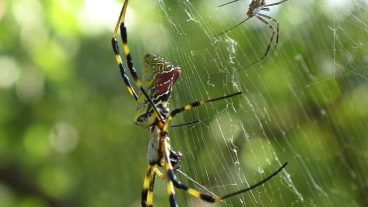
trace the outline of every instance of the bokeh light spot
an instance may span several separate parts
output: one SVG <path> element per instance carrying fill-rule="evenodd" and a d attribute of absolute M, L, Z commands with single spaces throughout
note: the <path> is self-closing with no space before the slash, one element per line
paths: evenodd
<path fill-rule="evenodd" d="M 49 166 L 42 169 L 38 177 L 38 180 L 40 185 L 45 192 L 49 195 L 53 197 L 61 197 L 67 194 L 71 189 L 73 187 L 74 181 L 72 174 L 65 168 L 60 166 Z"/>
<path fill-rule="evenodd" d="M 266 140 L 260 137 L 254 137 L 249 139 L 249 141 L 245 146 L 241 154 L 241 162 L 243 165 L 248 167 L 252 169 L 256 169 L 258 173 L 263 173 L 263 171 L 261 168 L 269 166 L 272 159 L 274 155 L 274 151 L 270 145 L 268 144 Z"/>
<path fill-rule="evenodd" d="M 74 149 L 77 145 L 79 139 L 77 129 L 76 131 L 75 127 L 68 123 L 64 122 L 58 122 L 52 129 L 50 133 L 50 141 L 53 148 L 57 151 L 61 153 L 67 153 Z"/>
<path fill-rule="evenodd" d="M 241 132 L 241 131 L 240 127 L 234 124 L 233 119 L 237 119 L 237 118 L 228 113 L 222 113 L 217 116 L 217 118 L 212 121 L 211 126 L 215 126 L 216 127 L 211 127 L 211 136 L 219 141 L 224 142 L 226 142 L 238 136 Z"/>
<path fill-rule="evenodd" d="M 49 153 L 51 149 L 50 145 L 48 141 L 48 127 L 38 124 L 36 124 L 28 128 L 23 139 L 23 143 L 26 150 L 27 154 L 35 158 L 45 158 Z"/>
<path fill-rule="evenodd" d="M 19 99 L 24 102 L 27 103 L 33 103 L 39 101 L 42 97 L 44 93 L 44 75 L 40 71 L 33 69 L 24 69 L 21 74 L 17 82 L 16 87 L 16 91 Z"/>
<path fill-rule="evenodd" d="M 97 1 L 91 0 L 85 0 L 83 7 L 78 15 L 80 26 L 84 30 L 87 35 L 96 35 L 108 31 L 112 32 L 116 23 L 119 13 L 121 9 L 122 3 L 118 3 L 114 0 Z M 130 8 L 128 13 L 127 11 L 127 22 L 131 23 L 132 19 L 133 12 Z"/>
<path fill-rule="evenodd" d="M 0 88 L 8 88 L 14 85 L 18 78 L 20 73 L 20 71 L 16 62 L 12 58 L 4 56 L 1 56 L 0 59 Z"/>

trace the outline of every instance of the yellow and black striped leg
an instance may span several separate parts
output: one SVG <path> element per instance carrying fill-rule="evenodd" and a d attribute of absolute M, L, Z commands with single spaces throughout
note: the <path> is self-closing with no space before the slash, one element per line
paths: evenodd
<path fill-rule="evenodd" d="M 167 188 L 170 198 L 170 207 L 176 207 L 177 205 L 175 198 L 174 190 L 173 185 L 177 188 L 186 191 L 189 195 L 207 202 L 213 203 L 220 202 L 220 201 L 239 194 L 244 193 L 258 187 L 262 185 L 269 180 L 279 173 L 280 173 L 283 168 L 285 168 L 288 163 L 283 164 L 279 169 L 264 179 L 257 183 L 249 187 L 229 194 L 221 196 L 214 196 L 202 193 L 178 181 L 173 168 L 170 161 L 170 146 L 167 139 L 163 139 L 163 144 L 165 163 L 165 168 L 167 172 L 167 177 L 168 183 Z"/>
<path fill-rule="evenodd" d="M 148 94 L 143 87 L 141 82 L 139 79 L 135 69 L 133 65 L 133 61 L 132 60 L 127 42 L 127 33 L 125 25 L 125 18 L 128 2 L 128 0 L 125 0 L 124 4 L 120 13 L 119 18 L 114 31 L 113 36 L 112 42 L 114 50 L 116 60 L 119 65 L 124 81 L 128 80 L 129 82 L 129 79 L 127 79 L 127 75 L 120 56 L 118 46 L 116 39 L 117 33 L 119 28 L 120 28 L 120 32 L 123 43 L 123 47 L 124 53 L 126 57 L 128 68 L 133 78 L 136 85 L 141 91 L 142 93 L 149 102 L 151 106 L 154 110 L 160 122 L 164 121 L 163 120 L 163 117 Z M 132 95 L 134 93 L 130 91 L 129 91 Z M 137 100 L 137 96 L 135 95 L 135 96 Z M 129 88 L 132 89 L 132 87 Z M 134 94 L 136 94 L 135 91 Z"/>
<path fill-rule="evenodd" d="M 119 49 L 118 43 L 116 38 L 118 30 L 118 25 L 120 24 L 121 20 L 125 15 L 125 13 L 128 1 L 126 1 L 123 6 L 122 10 L 120 14 L 118 22 L 113 33 L 113 36 L 111 41 L 113 50 L 115 57 L 115 59 L 119 67 L 121 75 L 125 84 L 127 87 L 128 91 L 135 99 L 136 101 L 138 98 L 137 94 L 134 90 L 127 75 L 126 70 L 123 64 Z"/>
<path fill-rule="evenodd" d="M 176 199 L 174 188 L 173 182 L 169 179 L 167 181 L 167 190 L 169 197 L 169 199 L 170 207 L 177 207 L 179 206 Z"/>
<path fill-rule="evenodd" d="M 169 181 L 172 181 L 172 184 L 177 188 L 185 191 L 190 195 L 198 199 L 211 203 L 216 203 L 228 198 L 244 193 L 258 187 L 262 185 L 269 180 L 279 173 L 284 168 L 285 168 L 288 163 L 287 162 L 283 165 L 276 171 L 261 181 L 249 187 L 229 194 L 221 196 L 214 196 L 206 194 L 204 194 L 194 189 L 187 186 L 179 181 L 178 180 L 172 167 L 169 161 L 167 161 L 168 159 L 169 150 L 167 148 L 165 151 L 165 159 L 166 163 L 165 163 Z"/>
<path fill-rule="evenodd" d="M 155 177 L 156 173 L 155 166 L 153 166 L 149 165 L 148 168 L 144 181 L 142 193 L 141 203 L 142 207 L 153 207 L 153 193 Z"/>
<path fill-rule="evenodd" d="M 170 202 L 170 206 L 173 207 L 177 206 L 177 204 L 175 200 L 174 190 L 173 185 L 178 188 L 185 191 L 190 195 L 196 198 L 204 200 L 210 202 L 215 202 L 216 198 L 216 197 L 211 196 L 203 194 L 192 188 L 190 188 L 183 184 L 179 181 L 177 179 L 173 168 L 170 161 L 170 146 L 166 138 L 163 143 L 164 150 L 165 164 L 165 168 L 167 172 L 167 174 L 168 186 L 167 186 L 169 194 Z"/>
<path fill-rule="evenodd" d="M 162 148 L 163 146 L 164 162 L 165 160 L 164 166 L 167 173 L 167 176 L 170 176 L 171 173 L 169 173 L 174 171 L 171 163 L 170 156 L 170 144 L 169 144 L 167 139 L 164 139 Z M 177 203 L 175 195 L 174 186 L 172 179 L 168 178 L 167 181 L 167 190 L 169 197 L 169 199 L 170 207 L 178 207 L 178 203 Z"/>
<path fill-rule="evenodd" d="M 120 31 L 123 42 L 123 46 L 129 70 L 137 86 L 138 87 L 139 87 L 145 97 L 149 102 L 151 106 L 154 110 L 156 113 L 159 120 L 160 121 L 162 122 L 164 118 L 163 117 L 163 116 L 158 110 L 156 106 L 151 98 L 143 87 L 141 81 L 140 81 L 136 72 L 136 70 L 133 65 L 133 61 L 129 51 L 129 48 L 127 42 L 127 33 L 126 28 L 124 24 L 124 22 L 122 22 L 120 26 Z"/>
<path fill-rule="evenodd" d="M 169 125 L 172 119 L 178 114 L 184 111 L 190 110 L 190 109 L 213 102 L 228 98 L 238 95 L 239 95 L 243 92 L 238 92 L 224 96 L 212 99 L 203 100 L 194 102 L 175 109 L 171 111 L 171 112 L 167 118 L 167 120 L 164 127 L 164 131 L 166 131 L 167 132 Z"/>
<path fill-rule="evenodd" d="M 119 49 L 117 43 L 117 41 L 115 37 L 113 37 L 112 40 L 112 45 L 116 61 L 119 67 L 121 75 L 125 84 L 127 87 L 128 91 L 137 101 L 138 97 L 132 86 L 128 77 L 125 71 L 125 67 L 123 66 L 122 61 L 120 55 Z"/>

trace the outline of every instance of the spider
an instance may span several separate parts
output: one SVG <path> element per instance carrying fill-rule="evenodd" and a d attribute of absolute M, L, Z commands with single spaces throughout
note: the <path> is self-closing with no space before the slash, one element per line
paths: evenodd
<path fill-rule="evenodd" d="M 232 27 L 214 36 L 216 36 L 221 35 L 226 33 L 237 27 L 248 20 L 253 17 L 255 17 L 265 24 L 272 30 L 272 34 L 265 52 L 262 57 L 245 67 L 246 68 L 262 60 L 267 56 L 271 46 L 274 39 L 275 33 L 276 35 L 276 39 L 274 47 L 274 50 L 277 46 L 279 41 L 279 22 L 275 19 L 267 15 L 260 13 L 260 11 L 269 11 L 271 6 L 273 6 L 278 5 L 288 0 L 284 0 L 274 3 L 270 4 L 266 4 L 265 0 L 252 0 L 252 1 L 249 6 L 247 13 L 248 17 L 239 23 Z M 275 32 L 275 28 L 265 19 L 267 19 L 276 23 L 276 30 Z M 218 6 L 219 7 L 221 7 L 238 1 L 240 0 L 235 0 Z"/>
<path fill-rule="evenodd" d="M 202 105 L 236 96 L 241 94 L 241 92 L 237 92 L 224 96 L 211 99 L 196 101 L 170 111 L 168 104 L 171 94 L 173 85 L 179 77 L 181 72 L 181 68 L 156 55 L 147 54 L 144 58 L 144 68 L 142 81 L 140 81 L 135 70 L 127 42 L 127 29 L 125 25 L 125 18 L 128 2 L 128 0 L 125 0 L 117 23 L 112 38 L 112 45 L 115 58 L 120 70 L 121 75 L 129 93 L 136 101 L 136 110 L 135 123 L 144 128 L 149 128 L 151 134 L 147 153 L 148 167 L 143 184 L 143 188 L 141 196 L 141 203 L 142 207 L 149 207 L 153 206 L 153 193 L 154 183 L 156 175 L 160 178 L 167 181 L 167 190 L 169 197 L 170 207 L 178 207 L 174 191 L 174 187 L 183 190 L 193 197 L 209 202 L 219 202 L 225 199 L 248 191 L 261 185 L 269 180 L 281 171 L 287 164 L 282 165 L 279 169 L 261 181 L 247 188 L 222 196 L 213 196 L 202 193 L 184 184 L 178 180 L 175 174 L 183 155 L 179 152 L 174 151 L 170 144 L 170 140 L 168 134 L 171 121 L 179 114 L 183 112 Z M 119 27 L 128 68 L 136 86 L 140 89 L 138 94 L 131 84 L 120 54 L 118 43 L 116 38 L 118 33 Z M 159 170 L 163 167 L 164 173 Z"/>

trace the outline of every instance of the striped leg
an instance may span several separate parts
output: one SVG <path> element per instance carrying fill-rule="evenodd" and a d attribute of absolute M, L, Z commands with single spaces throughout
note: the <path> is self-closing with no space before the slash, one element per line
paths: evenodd
<path fill-rule="evenodd" d="M 147 173 L 145 177 L 143 186 L 141 202 L 142 207 L 153 207 L 153 193 L 155 177 L 156 173 L 155 166 L 153 166 L 149 165 L 148 168 Z"/>
<path fill-rule="evenodd" d="M 256 14 L 258 15 L 254 16 L 256 17 L 265 24 L 272 30 L 272 35 L 265 52 L 263 56 L 257 60 L 248 65 L 244 68 L 243 69 L 247 68 L 259 62 L 265 58 L 267 56 L 271 46 L 276 32 L 275 31 L 275 30 L 272 25 L 267 22 L 267 21 L 262 18 L 263 15 Z M 241 68 L 240 70 L 242 70 Z"/>
<path fill-rule="evenodd" d="M 127 1 L 126 1 L 123 6 L 122 12 L 121 13 L 119 17 L 119 20 L 114 31 L 113 36 L 111 42 L 112 42 L 112 46 L 116 61 L 119 67 L 121 75 L 125 84 L 127 87 L 128 91 L 135 99 L 136 101 L 138 98 L 137 94 L 134 90 L 126 73 L 126 70 L 122 62 L 122 60 L 119 49 L 116 37 L 117 35 L 118 30 L 118 26 L 121 20 L 121 18 L 124 18 L 127 5 Z"/>
<path fill-rule="evenodd" d="M 257 183 L 249 187 L 229 194 L 220 196 L 214 196 L 206 194 L 204 194 L 192 188 L 191 188 L 184 184 L 179 181 L 178 180 L 173 169 L 169 160 L 169 149 L 170 147 L 166 140 L 164 140 L 165 154 L 164 152 L 165 160 L 165 164 L 167 172 L 168 177 L 168 181 L 170 189 L 168 189 L 169 192 L 173 192 L 172 184 L 177 188 L 185 191 L 190 195 L 198 199 L 211 203 L 216 203 L 228 198 L 235 196 L 239 194 L 244 193 L 258 187 L 262 185 L 269 180 L 279 173 L 284 168 L 285 168 L 288 163 L 283 164 L 279 169 L 264 179 Z M 170 196 L 170 203 L 171 203 L 172 196 L 175 202 L 175 199 L 174 194 L 169 194 Z M 177 206 L 176 202 L 175 205 L 171 205 L 171 207 Z"/>
<path fill-rule="evenodd" d="M 256 17 L 265 24 L 272 30 L 272 35 L 270 39 L 269 43 L 266 50 L 264 54 L 257 62 L 263 59 L 267 56 L 273 41 L 274 37 L 276 33 L 274 27 L 270 24 L 264 19 L 263 20 L 262 15 L 257 14 Z"/>
<path fill-rule="evenodd" d="M 113 48 L 115 56 L 115 58 L 118 64 L 123 78 L 125 83 L 128 85 L 128 89 L 129 93 L 133 95 L 137 101 L 138 97 L 137 95 L 134 91 L 130 83 L 125 69 L 123 65 L 119 50 L 118 44 L 116 38 L 118 30 L 120 27 L 120 32 L 123 43 L 123 47 L 124 53 L 126 57 L 128 68 L 133 78 L 136 85 L 141 91 L 142 93 L 149 102 L 156 114 L 158 119 L 162 122 L 163 118 L 162 114 L 160 113 L 152 100 L 148 94 L 143 87 L 141 82 L 139 79 L 135 69 L 133 65 L 133 61 L 131 57 L 127 41 L 127 33 L 125 25 L 125 18 L 127 6 L 129 1 L 125 0 L 117 23 L 113 34 L 112 43 Z"/>
<path fill-rule="evenodd" d="M 171 112 L 167 118 L 166 120 L 167 120 L 163 129 L 163 131 L 167 132 L 169 127 L 169 125 L 173 118 L 178 114 L 184 111 L 186 111 L 192 109 L 193 107 L 197 107 L 203 105 L 213 102 L 228 98 L 238 95 L 239 95 L 243 92 L 238 92 L 224 96 L 212 99 L 203 100 L 194 102 L 175 109 L 171 111 Z"/>
<path fill-rule="evenodd" d="M 177 207 L 179 206 L 176 199 L 175 194 L 173 183 L 169 178 L 167 181 L 167 190 L 169 197 L 169 199 L 170 207 Z"/>
<path fill-rule="evenodd" d="M 269 16 L 262 14 L 259 13 L 258 15 L 259 15 L 272 21 L 275 23 L 276 23 L 276 39 L 274 49 L 277 47 L 279 40 L 279 22 L 275 19 Z"/>
<path fill-rule="evenodd" d="M 263 56 L 262 57 L 241 69 L 237 70 L 239 71 L 243 70 L 259 62 L 265 58 L 266 57 L 267 57 L 269 51 L 273 41 L 274 37 L 276 33 L 276 32 L 273 26 L 266 21 L 263 17 L 267 16 L 266 19 L 269 16 L 261 14 L 256 14 L 255 17 L 268 26 L 272 31 L 272 35 L 265 52 Z M 278 43 L 278 31 L 277 33 L 277 41 Z M 275 48 L 277 44 L 277 43 L 276 43 Z M 278 30 L 278 27 L 277 28 Z"/>
<path fill-rule="evenodd" d="M 117 41 L 115 37 L 113 37 L 112 40 L 112 45 L 116 61 L 119 66 L 120 72 L 124 82 L 127 87 L 129 94 L 133 96 L 137 101 L 138 97 L 132 86 L 128 77 L 125 71 L 125 67 L 123 66 L 122 61 L 120 55 L 119 49 L 117 43 Z"/>
<path fill-rule="evenodd" d="M 170 159 L 170 144 L 169 144 L 167 139 L 164 139 L 163 142 L 163 151 L 165 163 L 164 166 L 166 171 L 169 178 L 168 180 L 167 178 L 167 190 L 169 197 L 170 207 L 178 207 L 178 204 L 176 200 L 175 194 L 173 181 L 170 177 L 174 172 Z"/>

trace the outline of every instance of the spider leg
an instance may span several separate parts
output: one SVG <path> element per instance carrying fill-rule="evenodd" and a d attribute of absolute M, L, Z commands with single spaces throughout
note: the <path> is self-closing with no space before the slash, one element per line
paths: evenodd
<path fill-rule="evenodd" d="M 174 128 L 184 126 L 197 124 L 201 121 L 197 120 L 194 120 L 194 121 L 182 123 L 180 124 L 175 124 L 170 126 L 170 128 Z"/>
<path fill-rule="evenodd" d="M 167 172 L 168 180 L 168 182 L 173 184 L 176 187 L 187 192 L 189 195 L 201 200 L 212 203 L 216 203 L 239 194 L 244 193 L 258 187 L 262 185 L 266 182 L 268 181 L 276 175 L 281 172 L 281 170 L 285 168 L 288 163 L 283 164 L 280 168 L 259 182 L 247 188 L 228 194 L 221 196 L 216 196 L 205 194 L 202 193 L 192 188 L 191 188 L 184 184 L 179 181 L 176 176 L 174 170 L 171 165 L 169 157 L 170 151 L 169 152 L 170 146 L 166 138 L 163 143 L 165 152 L 164 151 L 165 163 L 165 168 Z"/>
<path fill-rule="evenodd" d="M 218 6 L 216 7 L 221 7 L 238 1 L 240 0 L 234 0 L 220 5 Z"/>
<path fill-rule="evenodd" d="M 113 49 L 115 54 L 115 58 L 120 68 L 124 81 L 127 79 L 129 81 L 124 67 L 121 59 L 118 44 L 116 38 L 119 26 L 120 28 L 120 32 L 123 44 L 123 47 L 124 53 L 126 57 L 128 68 L 132 76 L 137 87 L 139 88 L 154 110 L 160 122 L 164 121 L 163 120 L 163 116 L 158 110 L 153 101 L 143 87 L 141 82 L 139 79 L 135 69 L 133 63 L 132 57 L 131 57 L 127 41 L 127 33 L 125 25 L 125 19 L 126 11 L 129 0 L 125 0 L 122 9 L 120 13 L 119 18 L 114 31 L 112 41 Z M 138 97 L 131 86 L 129 82 L 130 87 L 128 87 L 129 92 L 134 96 L 137 101 Z"/>
<path fill-rule="evenodd" d="M 246 21 L 250 19 L 252 17 L 254 16 L 252 16 L 250 17 L 249 17 L 245 19 L 239 23 L 228 29 L 222 32 L 215 35 L 216 36 L 218 36 L 226 33 L 237 27 L 242 24 Z"/>
<path fill-rule="evenodd" d="M 273 41 L 274 37 L 276 33 L 276 32 L 273 26 L 264 19 L 261 17 L 264 15 L 260 15 L 259 13 L 255 15 L 255 17 L 268 26 L 272 31 L 272 35 L 269 41 L 268 45 L 264 54 L 262 57 L 241 69 L 237 70 L 238 71 L 244 70 L 245 69 L 263 60 L 268 54 Z M 265 14 L 264 16 L 266 16 Z"/>
<path fill-rule="evenodd" d="M 177 179 L 173 168 L 170 161 L 169 154 L 170 156 L 170 150 L 169 152 L 170 146 L 166 138 L 163 143 L 164 151 L 165 164 L 165 168 L 167 172 L 168 180 L 168 184 L 172 184 L 169 186 L 171 187 L 173 192 L 173 185 L 178 188 L 185 191 L 190 195 L 196 198 L 204 200 L 210 202 L 215 202 L 215 197 L 206 195 L 199 192 L 198 191 L 183 184 L 179 181 Z M 174 207 L 178 204 L 172 205 L 171 200 L 171 196 L 169 193 L 170 197 L 170 201 L 171 207 Z"/>
<path fill-rule="evenodd" d="M 266 7 L 278 5 L 288 0 L 282 0 L 282 1 L 270 4 L 266 5 L 263 5 Z"/>
<path fill-rule="evenodd" d="M 176 200 L 174 188 L 173 182 L 169 179 L 167 181 L 167 191 L 169 195 L 169 199 L 170 207 L 178 207 L 178 204 Z"/>
<path fill-rule="evenodd" d="M 154 169 L 154 170 L 159 178 L 163 180 L 167 179 L 166 178 L 166 175 L 161 172 L 156 166 Z"/>
<path fill-rule="evenodd" d="M 168 139 L 165 139 L 164 138 L 162 148 L 163 146 L 164 162 L 165 160 L 164 166 L 167 173 L 167 177 L 168 175 L 169 179 L 167 179 L 167 191 L 169 195 L 169 197 L 170 207 L 178 207 L 177 201 L 176 200 L 174 188 L 174 184 L 172 179 L 170 179 L 170 174 L 175 172 L 174 171 L 173 166 L 172 166 L 170 158 L 170 144 L 168 143 Z"/>
<path fill-rule="evenodd" d="M 113 36 L 111 42 L 112 42 L 112 46 L 116 61 L 119 67 L 121 75 L 125 84 L 127 87 L 129 93 L 137 100 L 138 98 L 137 94 L 132 86 L 128 77 L 126 73 L 126 70 L 123 64 L 118 45 L 116 38 L 118 30 L 118 25 L 125 14 L 123 16 L 123 11 L 127 10 L 126 9 L 127 4 L 124 4 L 123 8 L 121 14 L 120 12 L 119 20 L 113 33 Z M 125 6 L 125 10 L 124 8 Z"/>
<path fill-rule="evenodd" d="M 157 172 L 157 168 L 154 166 L 149 165 L 147 171 L 144 181 L 142 193 L 141 203 L 142 207 L 153 207 L 153 192 L 154 186 L 155 176 Z"/>
<path fill-rule="evenodd" d="M 258 61 L 262 60 L 263 59 L 267 56 L 271 46 L 276 32 L 275 31 L 274 27 L 270 24 L 264 19 L 262 17 L 260 14 L 257 14 L 256 17 L 265 24 L 269 26 L 268 27 L 272 30 L 272 35 L 269 42 L 266 50 L 263 56 L 264 57 L 261 57 Z"/>
<path fill-rule="evenodd" d="M 275 19 L 267 15 L 259 13 L 258 15 L 259 15 L 266 18 L 271 20 L 272 21 L 276 23 L 276 39 L 274 49 L 277 47 L 279 40 L 279 22 Z"/>
<path fill-rule="evenodd" d="M 186 111 L 192 109 L 193 107 L 197 107 L 203 105 L 213 102 L 228 98 L 238 95 L 239 95 L 243 92 L 238 92 L 231 94 L 216 98 L 212 99 L 203 100 L 199 101 L 196 101 L 192 103 L 187 104 L 181 107 L 172 110 L 168 117 L 167 116 L 166 122 L 164 126 L 163 131 L 167 132 L 168 130 L 169 125 L 172 119 L 178 114 L 184 111 Z"/>

